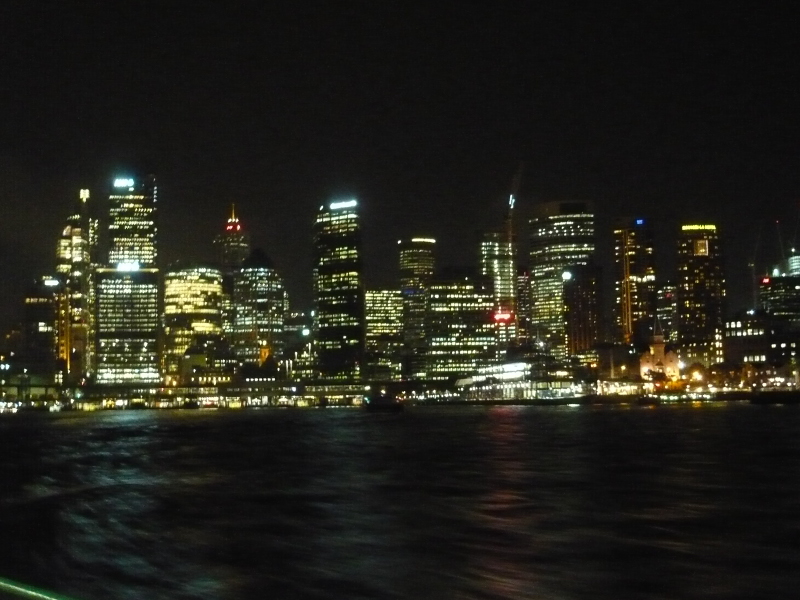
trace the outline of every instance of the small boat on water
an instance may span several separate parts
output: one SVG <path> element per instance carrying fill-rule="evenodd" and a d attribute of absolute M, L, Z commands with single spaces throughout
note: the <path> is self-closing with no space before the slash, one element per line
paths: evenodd
<path fill-rule="evenodd" d="M 395 395 L 388 393 L 384 390 L 380 390 L 372 394 L 365 396 L 362 405 L 364 409 L 372 411 L 377 411 L 398 412 L 404 410 L 404 404 Z"/>

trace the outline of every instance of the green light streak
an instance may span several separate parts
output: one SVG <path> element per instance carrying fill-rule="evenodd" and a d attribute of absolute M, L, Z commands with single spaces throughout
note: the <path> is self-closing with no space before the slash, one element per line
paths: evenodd
<path fill-rule="evenodd" d="M 0 591 L 10 593 L 25 598 L 36 598 L 44 600 L 71 600 L 68 596 L 52 594 L 33 587 L 0 578 Z"/>

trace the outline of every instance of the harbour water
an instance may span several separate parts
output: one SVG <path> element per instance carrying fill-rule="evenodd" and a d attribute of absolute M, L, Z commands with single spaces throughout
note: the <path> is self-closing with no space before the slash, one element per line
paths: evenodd
<path fill-rule="evenodd" d="M 0 419 L 0 575 L 82 599 L 298 598 L 553 599 L 774 599 L 796 597 L 800 570 L 800 408 L 727 403 L 646 407 L 512 407 L 502 406 L 414 407 L 401 413 L 376 413 L 355 409 L 285 409 L 222 411 L 117 411 L 2 415 Z"/>

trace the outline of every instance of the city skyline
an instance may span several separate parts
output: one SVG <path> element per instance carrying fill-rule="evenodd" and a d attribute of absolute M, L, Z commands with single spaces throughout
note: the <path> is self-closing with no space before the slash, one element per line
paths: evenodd
<path fill-rule="evenodd" d="M 108 175 L 129 170 L 155 172 L 159 177 L 163 259 L 168 263 L 183 256 L 203 261 L 212 258 L 210 243 L 233 203 L 254 238 L 287 273 L 287 289 L 300 305 L 310 305 L 311 284 L 304 271 L 312 262 L 306 236 L 316 206 L 335 197 L 357 197 L 362 205 L 366 278 L 378 285 L 394 265 L 389 258 L 395 240 L 421 234 L 438 239 L 440 264 L 474 264 L 478 222 L 499 226 L 519 160 L 525 161 L 525 174 L 518 195 L 518 240 L 528 243 L 524 227 L 534 201 L 589 201 L 597 206 L 599 232 L 608 232 L 605 216 L 644 215 L 656 222 L 657 262 L 670 264 L 671 240 L 680 222 L 716 222 L 723 242 L 732 302 L 743 307 L 750 297 L 748 263 L 755 254 L 762 271 L 780 255 L 774 220 L 782 222 L 784 247 L 795 237 L 800 173 L 796 167 L 798 128 L 791 20 L 774 11 L 670 7 L 623 12 L 603 7 L 537 9 L 511 4 L 500 7 L 347 6 L 325 11 L 286 6 L 254 7 L 238 3 L 186 13 L 167 6 L 151 14 L 138 3 L 120 3 L 115 11 L 67 3 L 44 9 L 34 4 L 2 7 L 3 73 L 8 92 L 0 101 L 6 118 L 0 127 L 0 204 L 6 217 L 0 224 L 0 305 L 9 310 L 33 274 L 48 269 L 52 248 L 40 241 L 60 229 L 75 191 L 86 188 L 102 200 Z"/>

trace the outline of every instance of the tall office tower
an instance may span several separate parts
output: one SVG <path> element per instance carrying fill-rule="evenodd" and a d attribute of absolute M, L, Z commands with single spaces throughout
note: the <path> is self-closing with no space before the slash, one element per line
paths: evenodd
<path fill-rule="evenodd" d="M 677 339 L 682 360 L 687 364 L 698 362 L 705 365 L 711 365 L 722 361 L 722 338 L 724 329 L 723 312 L 725 285 L 720 245 L 715 224 L 690 224 L 681 226 L 678 247 L 677 325 Z"/>
<path fill-rule="evenodd" d="M 224 275 L 227 275 L 238 269 L 244 261 L 249 256 L 251 251 L 249 234 L 245 231 L 235 213 L 235 208 L 232 204 L 231 211 L 231 215 L 227 221 L 224 231 L 215 238 L 214 242 L 214 246 L 217 257 L 217 261 Z"/>
<path fill-rule="evenodd" d="M 368 380 L 382 381 L 399 380 L 401 376 L 401 356 L 403 344 L 402 332 L 403 300 L 401 290 L 382 289 L 380 290 L 366 290 L 365 295 L 365 353 L 363 377 Z"/>
<path fill-rule="evenodd" d="M 399 240 L 399 260 L 400 288 L 402 296 L 403 310 L 402 324 L 403 330 L 403 373 L 406 378 L 416 378 L 425 368 L 425 315 L 428 284 L 433 276 L 435 263 L 435 239 L 423 237 L 415 237 L 408 240 Z"/>
<path fill-rule="evenodd" d="M 51 276 L 45 276 L 37 279 L 25 292 L 19 363 L 29 374 L 41 377 L 48 383 L 60 383 L 61 370 L 57 361 L 57 351 L 59 322 L 65 315 L 60 306 L 60 301 L 63 295 L 59 280 Z"/>
<path fill-rule="evenodd" d="M 794 331 L 800 330 L 800 276 L 794 275 L 764 277 L 760 280 L 759 289 L 759 308 L 772 317 L 784 322 Z"/>
<path fill-rule="evenodd" d="M 480 366 L 496 362 L 496 332 L 494 324 L 494 302 L 491 279 L 452 271 L 438 276 L 430 282 L 428 290 L 429 295 L 426 325 L 427 345 L 425 378 L 430 379 L 444 379 L 472 374 Z"/>
<path fill-rule="evenodd" d="M 516 270 L 514 243 L 507 231 L 488 232 L 483 235 L 480 248 L 480 262 L 481 274 L 491 279 L 493 286 L 494 312 L 493 318 L 495 323 L 498 353 L 504 354 L 510 345 L 517 341 Z"/>
<path fill-rule="evenodd" d="M 653 246 L 653 232 L 648 220 L 638 218 L 619 220 L 613 229 L 614 243 L 615 275 L 615 322 L 619 340 L 625 343 L 641 345 L 649 343 L 654 326 L 656 297 L 655 268 Z"/>
<path fill-rule="evenodd" d="M 108 267 L 98 268 L 96 273 L 97 339 L 97 358 L 96 381 L 103 384 L 153 384 L 159 382 L 159 273 L 157 267 L 156 185 L 154 176 L 140 178 L 115 178 L 109 200 L 109 246 Z"/>
<path fill-rule="evenodd" d="M 548 202 L 534 206 L 534 217 L 530 220 L 531 238 L 530 250 L 531 296 L 531 323 L 534 339 L 545 342 L 551 354 L 558 358 L 565 358 L 567 354 L 565 313 L 563 298 L 564 273 L 577 266 L 588 264 L 592 261 L 595 251 L 594 218 L 591 204 L 586 202 Z"/>
<path fill-rule="evenodd" d="M 662 332 L 665 341 L 669 343 L 675 343 L 677 340 L 677 289 L 673 282 L 666 282 L 658 286 L 656 297 L 656 310 L 658 325 Z"/>
<path fill-rule="evenodd" d="M 232 304 L 232 298 L 234 290 L 234 277 L 244 261 L 250 255 L 251 249 L 249 234 L 245 231 L 235 212 L 235 207 L 231 205 L 231 214 L 225 225 L 224 231 L 217 236 L 213 242 L 217 265 L 221 269 L 223 290 L 222 307 L 223 330 L 228 338 L 233 334 L 233 320 L 234 316 Z"/>
<path fill-rule="evenodd" d="M 157 227 L 156 222 L 157 190 L 154 176 L 150 175 L 139 179 L 127 178 L 114 179 L 112 192 L 109 197 L 109 264 L 115 266 L 121 264 L 136 264 L 144 268 L 155 268 L 157 264 Z"/>
<path fill-rule="evenodd" d="M 531 338 L 531 283 L 529 271 L 523 267 L 518 267 L 516 280 L 517 294 L 517 310 L 518 332 L 518 338 L 520 342 L 525 343 L 529 342 Z"/>
<path fill-rule="evenodd" d="M 154 268 L 138 268 L 135 263 L 121 263 L 118 267 L 98 268 L 96 273 L 97 287 L 97 363 L 96 382 L 102 384 L 154 384 L 160 382 L 159 365 L 158 338 L 160 321 L 159 316 L 158 270 Z"/>
<path fill-rule="evenodd" d="M 58 243 L 56 269 L 63 297 L 61 302 L 65 315 L 58 330 L 58 357 L 63 362 L 65 373 L 70 381 L 79 382 L 94 372 L 95 347 L 94 273 L 96 263 L 98 224 L 96 219 L 91 218 L 89 210 L 89 190 L 81 189 L 79 198 L 67 220 Z"/>
<path fill-rule="evenodd" d="M 361 278 L 361 239 L 356 199 L 330 202 L 327 206 L 320 207 L 313 229 L 313 259 L 314 328 L 317 372 L 323 379 L 359 379 L 365 343 L 364 294 Z"/>
<path fill-rule="evenodd" d="M 221 308 L 222 290 L 222 276 L 219 269 L 197 266 L 176 269 L 166 272 L 164 278 L 164 314 L 162 360 L 163 366 L 162 371 L 167 384 L 177 383 L 180 378 L 182 362 L 187 349 L 198 341 L 221 336 L 222 330 Z"/>
<path fill-rule="evenodd" d="M 599 340 L 601 328 L 601 280 L 599 267 L 593 264 L 574 266 L 563 273 L 563 296 L 565 315 L 566 346 L 568 355 L 577 355 L 591 350 Z"/>
<path fill-rule="evenodd" d="M 269 358 L 277 360 L 283 355 L 285 341 L 284 324 L 286 313 L 286 293 L 284 283 L 269 257 L 261 249 L 255 248 L 244 262 L 234 277 L 233 308 L 233 317 L 231 337 L 231 346 L 234 353 L 241 363 L 261 365 Z"/>

